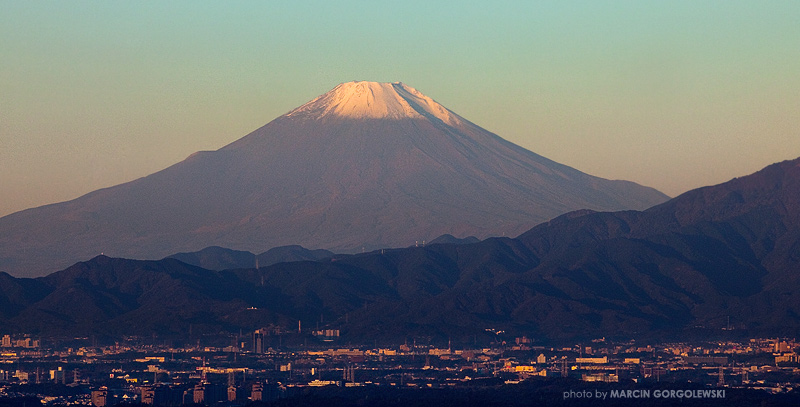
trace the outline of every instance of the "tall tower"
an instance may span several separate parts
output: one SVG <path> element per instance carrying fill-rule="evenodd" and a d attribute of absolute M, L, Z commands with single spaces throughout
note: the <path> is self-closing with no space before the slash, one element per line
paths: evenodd
<path fill-rule="evenodd" d="M 259 354 L 264 353 L 264 332 L 261 330 L 256 330 L 253 334 L 253 352 Z"/>

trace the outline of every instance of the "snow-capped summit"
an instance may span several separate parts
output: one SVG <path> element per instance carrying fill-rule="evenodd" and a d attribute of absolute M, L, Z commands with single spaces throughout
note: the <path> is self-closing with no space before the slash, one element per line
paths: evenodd
<path fill-rule="evenodd" d="M 340 84 L 330 91 L 301 106 L 286 115 L 292 117 L 306 117 L 317 119 L 334 116 L 357 119 L 386 119 L 419 118 L 438 119 L 445 123 L 453 125 L 459 122 L 458 116 L 427 96 L 413 88 L 401 82 L 387 83 L 360 81 L 354 81 Z"/>

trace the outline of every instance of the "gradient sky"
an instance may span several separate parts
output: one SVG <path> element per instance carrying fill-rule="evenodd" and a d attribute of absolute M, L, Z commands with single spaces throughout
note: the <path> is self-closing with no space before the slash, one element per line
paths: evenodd
<path fill-rule="evenodd" d="M 75 198 L 90 191 L 148 175 L 183 159 L 195 151 L 218 149 L 342 82 L 354 80 L 403 81 L 469 120 L 539 154 L 597 176 L 632 180 L 674 196 L 692 188 L 723 182 L 778 161 L 800 157 L 800 1 L 581 1 L 443 2 L 431 0 L 394 2 L 355 1 L 181 2 L 40 2 L 0 1 L 0 205 L 0 216 L 34 206 Z"/>

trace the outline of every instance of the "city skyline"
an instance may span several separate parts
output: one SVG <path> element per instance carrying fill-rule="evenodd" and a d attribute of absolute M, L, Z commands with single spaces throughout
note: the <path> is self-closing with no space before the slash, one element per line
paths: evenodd
<path fill-rule="evenodd" d="M 89 192 L 145 176 L 173 164 L 200 150 L 216 150 L 344 81 L 361 80 L 407 83 L 476 124 L 536 153 L 599 177 L 631 180 L 674 196 L 696 187 L 724 182 L 775 162 L 800 157 L 797 111 L 800 106 L 800 54 L 797 49 L 799 4 L 779 1 L 766 6 L 745 2 L 641 4 L 635 2 L 501 3 L 491 9 L 475 4 L 407 2 L 401 5 L 375 5 L 357 2 L 285 4 L 237 3 L 103 4 L 91 3 L 47 4 L 4 2 L 0 70 L 0 184 L 3 190 L 0 216 L 35 206 L 72 199 Z"/>

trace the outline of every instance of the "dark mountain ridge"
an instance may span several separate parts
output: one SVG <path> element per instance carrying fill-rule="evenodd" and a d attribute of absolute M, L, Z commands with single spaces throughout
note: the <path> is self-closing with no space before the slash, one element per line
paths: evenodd
<path fill-rule="evenodd" d="M 188 325 L 211 331 L 249 329 L 270 325 L 293 329 L 299 320 L 341 330 L 348 340 L 371 338 L 400 338 L 410 335 L 464 336 L 478 334 L 489 328 L 540 338 L 579 338 L 626 336 L 681 335 L 696 328 L 715 333 L 727 328 L 745 334 L 794 335 L 800 327 L 800 159 L 774 164 L 752 175 L 715 186 L 694 190 L 645 211 L 600 212 L 582 211 L 569 213 L 535 227 L 516 238 L 492 238 L 469 244 L 446 243 L 352 255 L 335 255 L 325 260 L 279 263 L 267 267 L 210 271 L 174 260 L 140 261 L 98 257 L 45 277 L 33 279 L 0 278 L 2 329 L 38 333 L 98 330 L 110 333 L 151 332 L 166 334 L 184 332 Z"/>

